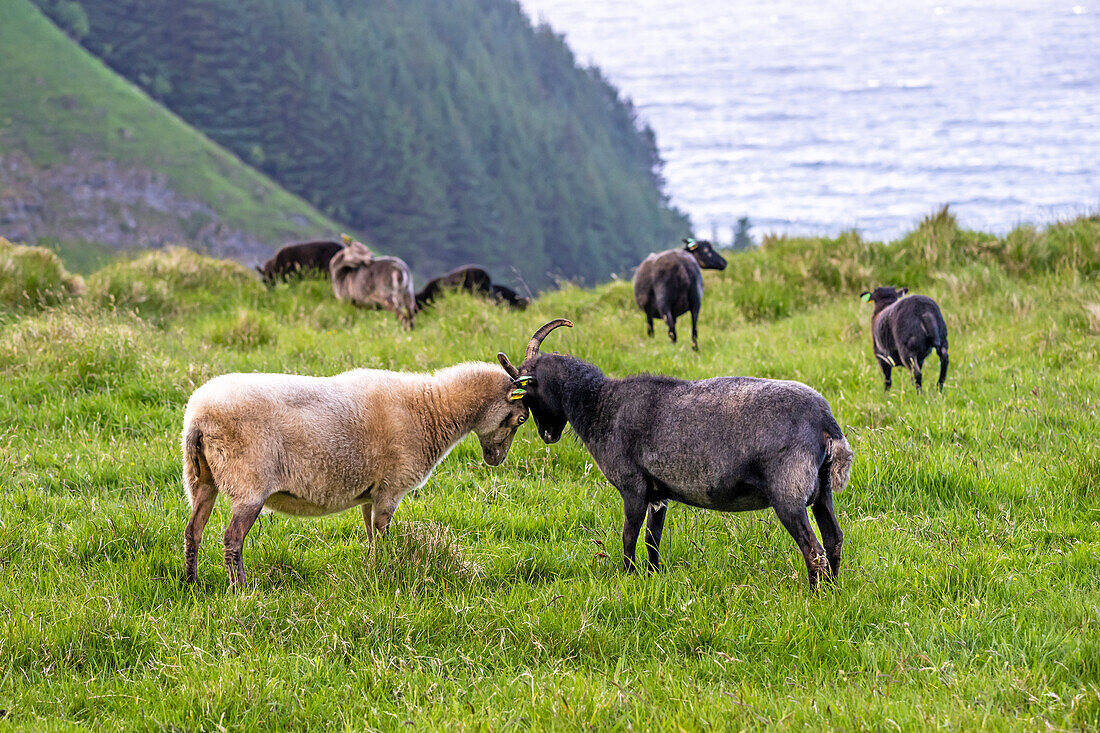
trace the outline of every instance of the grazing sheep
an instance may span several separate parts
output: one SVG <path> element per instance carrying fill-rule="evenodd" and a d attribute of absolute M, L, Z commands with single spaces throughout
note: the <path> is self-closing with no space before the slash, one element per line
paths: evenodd
<path fill-rule="evenodd" d="M 272 285 L 278 280 L 285 280 L 290 276 L 296 274 L 306 275 L 315 274 L 328 275 L 330 262 L 334 255 L 344 248 L 343 243 L 332 241 L 314 241 L 287 245 L 281 248 L 261 266 L 255 267 L 265 284 Z"/>
<path fill-rule="evenodd" d="M 463 363 L 428 375 L 361 369 L 326 378 L 278 374 L 230 374 L 214 378 L 196 390 L 187 403 L 182 431 L 183 481 L 193 511 L 185 531 L 185 582 L 196 580 L 198 546 L 219 491 L 227 495 L 233 512 L 224 536 L 225 561 L 233 587 L 244 582 L 242 554 L 244 539 L 263 507 L 292 515 L 317 516 L 360 506 L 369 538 L 385 531 L 400 500 L 407 492 L 424 484 L 436 466 L 463 437 L 472 431 L 478 436 L 486 463 L 495 466 L 504 461 L 518 426 L 526 420 L 527 412 L 510 377 L 495 364 Z"/>
<path fill-rule="evenodd" d="M 417 308 L 421 309 L 433 302 L 444 289 L 454 289 L 488 297 L 498 304 L 507 304 L 514 308 L 523 309 L 528 305 L 529 299 L 519 296 L 514 289 L 492 283 L 489 273 L 485 269 L 475 265 L 465 265 L 428 282 L 415 296 Z"/>
<path fill-rule="evenodd" d="M 464 265 L 428 282 L 415 296 L 415 301 L 418 309 L 430 304 L 444 289 L 454 289 L 487 296 L 491 294 L 491 281 L 489 273 L 484 269 L 475 265 Z"/>
<path fill-rule="evenodd" d="M 935 348 L 940 364 L 938 386 L 941 391 L 946 378 L 949 362 L 947 328 L 941 312 L 936 302 L 927 296 L 917 295 L 901 298 L 908 292 L 908 288 L 878 287 L 871 291 L 862 292 L 861 299 L 865 302 L 873 301 L 872 332 L 874 353 L 883 372 L 885 389 L 889 390 L 892 384 L 891 373 L 893 365 L 911 368 L 917 390 L 922 390 L 922 366 L 927 357 Z"/>
<path fill-rule="evenodd" d="M 723 511 L 746 511 L 772 507 L 801 550 L 813 587 L 827 574 L 836 579 L 841 561 L 842 534 L 833 512 L 832 494 L 846 487 L 853 454 L 824 397 L 799 382 L 739 377 L 686 381 L 663 376 L 642 375 L 618 379 L 607 378 L 596 366 L 567 355 L 539 354 L 540 343 L 553 328 L 572 323 L 560 318 L 540 328 L 529 343 L 522 366 L 517 370 L 502 352 L 497 358 L 524 392 L 521 399 L 530 409 L 541 437 L 547 443 L 557 442 L 567 422 L 571 425 L 608 481 L 618 489 L 624 502 L 624 564 L 628 573 L 635 569 L 635 549 L 642 522 L 647 517 L 645 542 L 651 569 L 659 565 L 659 547 L 668 501 Z M 811 505 L 825 546 L 819 543 L 807 519 L 806 507 Z"/>
<path fill-rule="evenodd" d="M 405 262 L 397 257 L 385 256 L 376 257 L 361 243 L 356 241 L 351 243 L 332 258 L 330 268 L 334 293 L 339 300 L 347 301 L 364 308 L 379 308 L 393 311 L 404 326 L 409 329 L 413 328 L 416 307 L 412 276 Z"/>
<path fill-rule="evenodd" d="M 493 299 L 498 303 L 505 303 L 514 308 L 521 310 L 525 309 L 530 303 L 530 299 L 520 295 L 513 289 L 503 285 L 492 284 L 490 292 Z"/>
<path fill-rule="evenodd" d="M 697 323 L 703 295 L 703 282 L 701 268 L 723 270 L 728 264 L 713 248 L 709 242 L 683 239 L 685 247 L 651 254 L 638 267 L 633 280 L 634 295 L 638 307 L 645 313 L 647 321 L 647 335 L 654 336 L 653 318 L 663 318 L 668 325 L 670 340 L 675 343 L 677 339 L 675 324 L 678 316 L 690 311 L 692 319 L 692 348 L 698 351 L 697 334 Z"/>

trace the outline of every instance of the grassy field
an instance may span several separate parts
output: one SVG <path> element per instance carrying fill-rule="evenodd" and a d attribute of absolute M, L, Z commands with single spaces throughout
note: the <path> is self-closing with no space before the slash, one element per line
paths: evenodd
<path fill-rule="evenodd" d="M 726 272 L 708 272 L 698 355 L 687 344 L 647 338 L 627 282 L 547 293 L 522 313 L 451 295 L 405 333 L 390 314 L 357 311 L 334 301 L 325 282 L 306 282 L 265 291 L 243 268 L 174 251 L 107 266 L 86 277 L 86 293 L 50 307 L 9 305 L 0 317 L 0 729 L 580 729 L 686 730 L 812 727 L 829 730 L 1096 730 L 1100 723 L 1100 450 L 1096 439 L 1100 401 L 1100 219 L 1093 217 L 998 238 L 959 230 L 943 211 L 900 241 L 884 247 L 849 235 L 833 240 L 771 240 L 759 251 L 734 255 Z M 181 587 L 182 533 L 189 511 L 181 489 L 178 432 L 187 395 L 211 376 L 239 369 L 328 374 L 359 366 L 424 370 L 507 351 L 516 360 L 534 328 L 559 315 L 577 324 L 552 334 L 544 346 L 592 360 L 613 376 L 648 370 L 688 378 L 735 374 L 799 379 L 827 397 L 856 454 L 851 483 L 836 501 L 846 549 L 840 584 L 813 593 L 796 546 L 771 512 L 723 515 L 675 505 L 669 513 L 660 573 L 628 576 L 621 571 L 621 502 L 573 436 L 547 447 L 525 425 L 501 468 L 484 466 L 474 437 L 459 445 L 424 487 L 402 501 L 389 537 L 369 552 L 358 512 L 311 520 L 265 515 L 245 543 L 246 591 L 229 594 L 219 538 L 229 514 L 221 501 L 207 529 L 196 588 Z M 917 394 L 903 372 L 886 395 L 870 349 L 870 306 L 859 302 L 860 290 L 890 282 L 937 298 L 951 330 L 951 370 L 945 391 Z"/>

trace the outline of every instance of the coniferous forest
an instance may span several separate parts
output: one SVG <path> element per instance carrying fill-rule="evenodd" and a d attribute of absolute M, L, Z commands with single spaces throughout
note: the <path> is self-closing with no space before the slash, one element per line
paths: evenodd
<path fill-rule="evenodd" d="M 337 220 L 367 234 L 379 250 L 401 256 L 423 276 L 475 260 L 506 276 L 521 276 L 532 288 L 544 287 L 560 277 L 591 283 L 632 267 L 648 252 L 666 247 L 689 231 L 686 217 L 670 205 L 663 191 L 661 163 L 652 131 L 639 123 L 632 105 L 593 68 L 581 69 L 562 38 L 545 25 L 535 27 L 512 0 L 403 0 L 399 2 L 307 0 L 85 0 L 81 3 L 37 1 L 96 55 L 203 132 Z"/>

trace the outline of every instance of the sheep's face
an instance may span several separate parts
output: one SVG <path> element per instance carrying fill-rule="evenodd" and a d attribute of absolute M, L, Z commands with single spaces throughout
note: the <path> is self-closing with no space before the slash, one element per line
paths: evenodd
<path fill-rule="evenodd" d="M 705 240 L 684 240 L 685 244 L 684 249 L 693 255 L 701 268 L 706 269 L 724 270 L 727 266 L 727 261 L 714 250 L 710 242 Z"/>
<path fill-rule="evenodd" d="M 482 448 L 484 461 L 491 466 L 500 465 L 506 457 L 517 430 L 528 418 L 528 410 L 522 399 L 511 400 L 505 397 L 493 404 L 479 423 L 474 429 Z"/>
<path fill-rule="evenodd" d="M 545 358 L 537 357 L 534 361 L 524 363 L 523 371 L 534 377 L 527 387 L 523 400 L 529 408 L 536 424 L 540 438 L 549 445 L 558 442 L 567 423 L 567 419 L 557 394 L 545 385 L 555 384 L 553 380 L 544 377 L 543 384 L 539 382 L 540 366 L 544 364 L 548 370 L 552 366 Z M 549 360 L 553 362 L 553 354 Z"/>
<path fill-rule="evenodd" d="M 869 302 L 873 301 L 877 307 L 884 307 L 896 301 L 908 292 L 908 288 L 905 287 L 897 289 L 890 286 L 880 286 L 871 291 L 864 291 L 861 295 L 861 299 L 865 302 Z"/>

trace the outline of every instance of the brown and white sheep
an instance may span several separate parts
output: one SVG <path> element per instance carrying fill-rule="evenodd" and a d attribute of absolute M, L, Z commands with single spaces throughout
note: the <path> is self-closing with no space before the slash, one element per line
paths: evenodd
<path fill-rule="evenodd" d="M 392 310 L 406 328 L 412 329 L 416 308 L 412 276 L 406 263 L 399 258 L 390 256 L 374 256 L 364 244 L 354 241 L 333 256 L 330 266 L 333 289 L 337 299 L 351 302 L 359 307 Z"/>
<path fill-rule="evenodd" d="M 233 587 L 244 582 L 243 540 L 263 508 L 300 516 L 320 516 L 360 506 L 369 538 L 386 529 L 400 500 L 411 490 L 424 484 L 437 464 L 470 431 L 478 436 L 486 463 L 495 466 L 504 461 L 518 426 L 526 420 L 527 412 L 509 375 L 495 364 L 464 363 L 428 374 L 359 369 L 327 378 L 279 374 L 230 374 L 216 377 L 195 390 L 186 406 L 182 431 L 183 481 L 192 509 L 185 533 L 185 582 L 196 580 L 198 546 L 218 494 L 225 493 L 233 510 L 224 538 L 225 562 Z"/>

